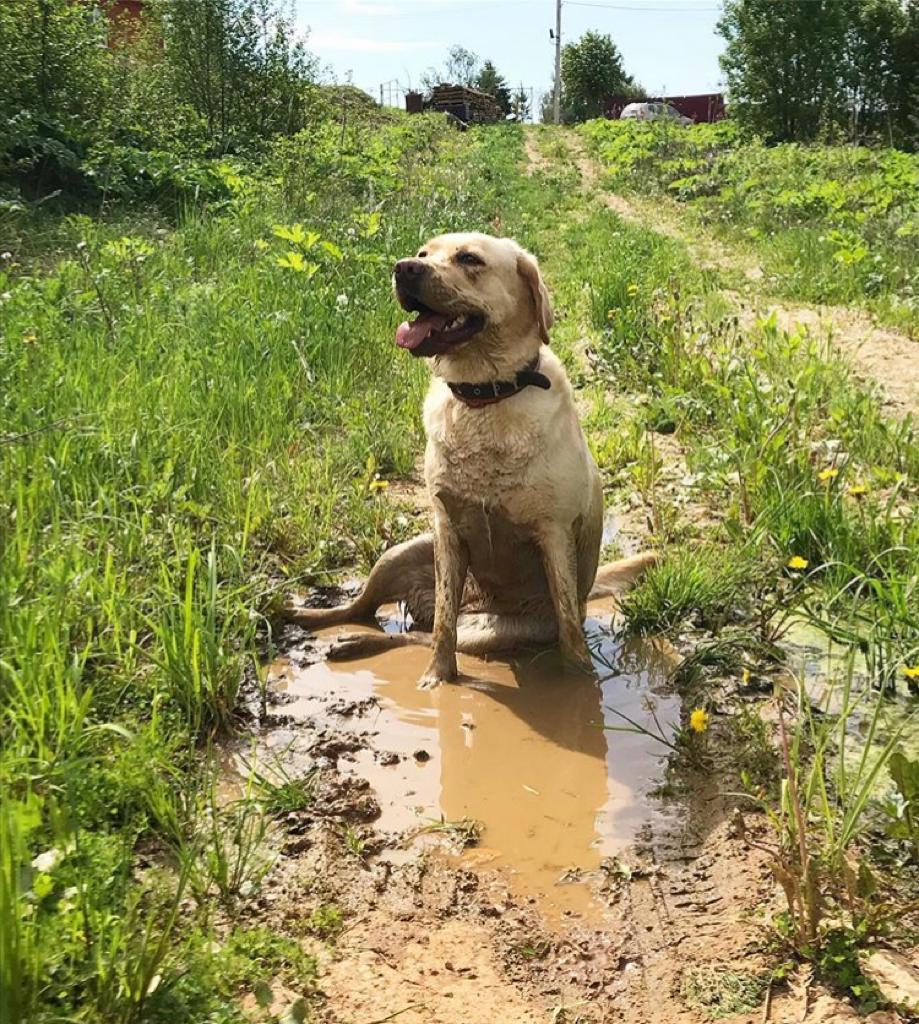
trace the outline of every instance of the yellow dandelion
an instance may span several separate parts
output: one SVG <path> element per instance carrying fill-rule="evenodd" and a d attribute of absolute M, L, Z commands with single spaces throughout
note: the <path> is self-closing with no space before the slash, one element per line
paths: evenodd
<path fill-rule="evenodd" d="M 375 478 L 369 485 L 371 490 L 383 490 L 389 487 L 389 483 L 386 479 Z"/>
<path fill-rule="evenodd" d="M 690 719 L 690 728 L 697 733 L 702 733 L 707 730 L 709 723 L 709 713 L 702 708 L 696 708 L 691 712 Z"/>
<path fill-rule="evenodd" d="M 22 342 L 25 344 L 35 344 L 37 341 L 37 335 L 33 333 L 30 333 L 23 335 Z"/>
<path fill-rule="evenodd" d="M 742 672 L 742 685 L 748 685 L 750 681 L 750 673 L 749 669 L 745 667 Z"/>
<path fill-rule="evenodd" d="M 904 666 L 903 671 L 905 677 L 910 680 L 915 680 L 919 679 L 919 663 L 911 666 Z"/>
<path fill-rule="evenodd" d="M 613 309 L 608 309 L 606 315 L 608 320 L 612 320 L 616 315 L 617 310 Z"/>
<path fill-rule="evenodd" d="M 790 558 L 786 564 L 789 569 L 796 570 L 803 570 L 807 568 L 809 564 L 808 560 L 800 556 L 796 555 Z"/>
<path fill-rule="evenodd" d="M 861 484 L 854 484 L 849 486 L 848 490 L 849 496 L 858 497 L 865 495 L 868 491 L 867 485 Z"/>
<path fill-rule="evenodd" d="M 827 467 L 818 474 L 818 479 L 822 482 L 827 482 L 837 477 L 839 473 L 839 469 L 834 467 Z"/>
<path fill-rule="evenodd" d="M 630 296 L 633 296 L 637 294 L 639 290 L 638 284 L 630 283 L 627 288 L 627 291 Z"/>

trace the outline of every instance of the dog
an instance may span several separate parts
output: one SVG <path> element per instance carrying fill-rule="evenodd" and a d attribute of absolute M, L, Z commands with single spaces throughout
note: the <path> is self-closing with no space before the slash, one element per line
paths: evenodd
<path fill-rule="evenodd" d="M 395 343 L 413 357 L 431 359 L 432 379 L 422 414 L 427 438 L 423 474 L 433 512 L 433 531 L 392 548 L 375 564 L 361 593 L 352 602 L 333 609 L 291 609 L 289 618 L 308 628 L 372 621 L 380 605 L 404 601 L 414 625 L 407 633 L 356 633 L 341 635 L 329 654 L 330 658 L 360 657 L 404 644 L 426 644 L 433 650 L 419 686 L 430 687 L 457 679 L 457 652 L 485 655 L 509 652 L 522 646 L 557 644 L 564 657 L 590 672 L 591 662 L 583 630 L 587 599 L 619 593 L 655 559 L 650 552 L 598 568 L 603 518 L 602 481 L 581 429 L 568 376 L 549 346 L 554 313 L 535 257 L 512 240 L 478 233 L 451 233 L 431 239 L 412 257 L 397 261 L 393 273 L 395 295 L 403 309 L 416 317 L 399 325 Z"/>

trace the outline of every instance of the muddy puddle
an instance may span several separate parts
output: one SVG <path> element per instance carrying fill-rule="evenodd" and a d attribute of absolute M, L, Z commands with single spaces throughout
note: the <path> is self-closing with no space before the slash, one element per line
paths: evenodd
<path fill-rule="evenodd" d="M 600 912 L 591 894 L 605 860 L 624 854 L 645 822 L 668 814 L 653 793 L 662 780 L 667 749 L 660 741 L 631 729 L 623 715 L 637 725 L 670 738 L 679 716 L 679 700 L 666 689 L 671 657 L 651 644 L 617 644 L 609 630 L 609 610 L 595 606 L 586 626 L 599 680 L 572 671 L 552 652 L 529 654 L 511 662 L 460 657 L 460 683 L 422 692 L 416 685 L 430 654 L 426 648 L 402 648 L 361 660 L 333 664 L 322 660 L 298 667 L 296 651 L 272 664 L 268 686 L 282 702 L 283 725 L 267 732 L 261 759 L 283 758 L 289 769 L 307 756 L 301 732 L 326 738 L 310 751 L 342 773 L 368 781 L 381 811 L 373 826 L 388 839 L 379 858 L 399 861 L 423 844 L 455 850 L 464 830 L 452 826 L 469 820 L 482 824 L 478 842 L 456 856 L 464 866 L 501 870 L 519 896 L 536 898 L 547 914 Z M 403 628 L 395 616 L 384 624 L 389 630 Z"/>

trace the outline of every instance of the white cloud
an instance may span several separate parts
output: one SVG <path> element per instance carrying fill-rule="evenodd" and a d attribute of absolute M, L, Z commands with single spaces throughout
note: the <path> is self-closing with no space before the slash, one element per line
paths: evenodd
<path fill-rule="evenodd" d="M 309 42 L 310 48 L 321 55 L 323 50 L 339 50 L 359 52 L 397 52 L 430 48 L 439 45 L 429 41 L 414 41 L 384 40 L 353 36 L 338 32 L 319 32 L 310 33 Z"/>

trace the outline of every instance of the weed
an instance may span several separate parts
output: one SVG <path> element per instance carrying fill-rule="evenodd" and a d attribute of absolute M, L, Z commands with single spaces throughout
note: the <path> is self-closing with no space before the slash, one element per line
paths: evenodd
<path fill-rule="evenodd" d="M 327 941 L 335 940 L 343 928 L 343 914 L 340 908 L 332 904 L 324 904 L 313 911 L 307 919 L 305 926 L 309 933 Z"/>
<path fill-rule="evenodd" d="M 433 820 L 419 826 L 410 833 L 408 840 L 423 835 L 434 835 L 445 839 L 449 844 L 461 849 L 478 845 L 482 835 L 483 827 L 482 823 L 470 818 L 464 818 L 452 821 L 442 818 L 438 820 Z"/>
<path fill-rule="evenodd" d="M 629 628 L 638 632 L 655 632 L 677 628 L 687 621 L 716 631 L 733 617 L 738 603 L 744 602 L 743 589 L 750 586 L 752 567 L 749 557 L 735 550 L 727 551 L 713 547 L 691 550 L 681 548 L 668 552 L 624 598 L 623 608 Z"/>
<path fill-rule="evenodd" d="M 251 776 L 259 801 L 266 812 L 272 815 L 279 815 L 307 809 L 312 803 L 319 779 L 318 769 L 311 769 L 301 777 L 291 777 L 281 764 L 273 764 L 270 775 L 253 769 Z"/>
<path fill-rule="evenodd" d="M 887 724 L 888 708 L 881 698 L 863 712 L 866 694 L 852 691 L 852 658 L 840 692 L 829 686 L 822 709 L 816 711 L 799 683 L 795 692 L 794 719 L 789 723 L 783 694 L 777 697 L 780 749 L 784 772 L 778 804 L 762 803 L 775 832 L 775 844 L 769 848 L 774 873 L 786 896 L 787 914 L 776 923 L 793 949 L 818 963 L 837 963 L 839 942 L 861 945 L 901 920 L 901 908 L 885 892 L 859 841 L 869 824 L 869 813 L 880 775 L 889 765 L 899 739 L 908 724 L 907 718 L 892 726 Z M 863 732 L 856 744 L 848 729 L 857 713 L 864 715 Z M 845 920 L 848 939 L 841 935 L 838 920 Z"/>
<path fill-rule="evenodd" d="M 713 1020 L 739 1013 L 750 1013 L 761 1005 L 769 980 L 759 975 L 716 964 L 707 964 L 687 969 L 683 974 L 680 985 L 680 995 L 691 1006 L 700 1008 L 709 1019 Z"/>

